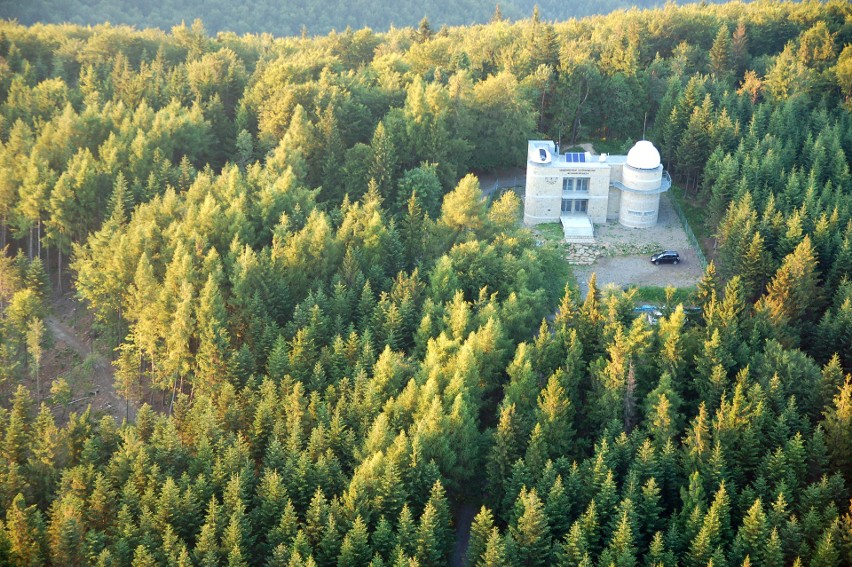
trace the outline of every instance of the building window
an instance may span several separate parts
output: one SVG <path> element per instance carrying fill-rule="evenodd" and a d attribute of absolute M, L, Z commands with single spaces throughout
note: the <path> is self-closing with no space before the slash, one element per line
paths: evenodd
<path fill-rule="evenodd" d="M 565 177 L 563 180 L 563 192 L 588 192 L 590 179 L 588 178 L 583 178 Z"/>
<path fill-rule="evenodd" d="M 588 204 L 588 199 L 563 199 L 562 201 L 561 212 L 566 213 L 583 213 L 587 212 Z"/>

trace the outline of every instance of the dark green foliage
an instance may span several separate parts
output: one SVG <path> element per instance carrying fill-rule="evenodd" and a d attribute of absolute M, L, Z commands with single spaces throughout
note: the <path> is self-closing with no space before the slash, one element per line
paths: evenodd
<path fill-rule="evenodd" d="M 446 565 L 464 551 L 455 547 L 464 516 L 477 509 L 466 557 L 471 565 L 730 565 L 849 564 L 852 463 L 850 366 L 852 247 L 849 162 L 852 146 L 845 67 L 849 3 L 706 6 L 623 13 L 581 22 L 548 22 L 549 6 L 514 24 L 511 4 L 488 27 L 443 29 L 435 17 L 381 34 L 349 29 L 323 37 L 210 36 L 199 22 L 166 33 L 110 27 L 0 25 L 0 247 L 0 564 Z M 719 245 L 694 298 L 700 315 L 668 298 L 656 325 L 633 315 L 634 294 L 590 284 L 586 298 L 575 297 L 560 247 L 541 245 L 519 224 L 522 202 L 512 190 L 487 198 L 472 171 L 522 163 L 526 139 L 607 136 L 615 147 L 641 134 L 647 111 L 648 131 L 657 136 L 667 167 L 707 209 L 706 226 Z M 100 340 L 116 350 L 115 384 L 129 406 L 146 398 L 131 424 L 52 407 L 38 381 L 44 375 L 38 329 L 49 317 L 53 287 L 67 284 L 69 252 L 75 292 L 91 306 Z"/>

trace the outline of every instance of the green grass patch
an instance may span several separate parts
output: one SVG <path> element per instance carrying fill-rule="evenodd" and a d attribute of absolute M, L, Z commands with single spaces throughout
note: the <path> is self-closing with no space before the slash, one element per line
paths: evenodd
<path fill-rule="evenodd" d="M 684 198 L 684 193 L 683 188 L 678 185 L 673 184 L 669 192 L 672 199 L 676 201 L 683 211 L 689 223 L 690 227 L 698 239 L 702 240 L 710 236 L 706 227 L 704 214 L 706 210 L 706 204 L 698 202 L 693 198 Z"/>
<path fill-rule="evenodd" d="M 667 288 L 655 286 L 638 286 L 632 289 L 636 289 L 634 299 L 637 305 L 644 304 L 651 304 L 659 306 L 664 306 L 668 302 L 666 290 Z M 673 293 L 671 297 L 670 305 L 674 306 L 681 303 L 685 306 L 690 306 L 694 303 L 695 287 L 687 287 L 685 288 L 673 288 Z"/>
<path fill-rule="evenodd" d="M 560 242 L 564 241 L 564 232 L 561 223 L 547 223 L 538 225 L 534 228 L 534 232 L 538 234 L 544 241 L 556 241 Z"/>

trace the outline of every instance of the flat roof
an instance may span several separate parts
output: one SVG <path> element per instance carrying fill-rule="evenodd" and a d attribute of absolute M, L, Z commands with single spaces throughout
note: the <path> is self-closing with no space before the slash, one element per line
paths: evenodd
<path fill-rule="evenodd" d="M 571 168 L 580 168 L 585 169 L 613 165 L 622 165 L 626 163 L 627 155 L 594 154 L 587 152 L 572 152 L 556 153 L 556 144 L 551 140 L 528 140 L 528 165 L 529 164 L 539 168 L 556 168 L 560 169 Z M 538 149 L 546 149 L 550 156 L 550 160 L 544 163 L 529 157 L 535 155 Z"/>

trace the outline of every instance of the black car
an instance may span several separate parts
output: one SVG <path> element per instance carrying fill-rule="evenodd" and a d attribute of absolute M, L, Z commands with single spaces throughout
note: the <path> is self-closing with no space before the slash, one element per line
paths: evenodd
<path fill-rule="evenodd" d="M 666 250 L 658 253 L 651 256 L 651 263 L 656 264 L 667 263 L 678 264 L 680 260 L 678 252 L 670 250 Z"/>

